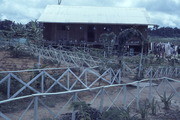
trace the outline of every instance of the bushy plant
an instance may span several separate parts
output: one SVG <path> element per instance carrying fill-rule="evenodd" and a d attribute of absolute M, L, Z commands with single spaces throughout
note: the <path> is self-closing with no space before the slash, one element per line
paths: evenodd
<path fill-rule="evenodd" d="M 171 101 L 174 95 L 174 93 L 171 93 L 168 97 L 166 92 L 166 90 L 163 94 L 163 96 L 159 94 L 158 95 L 160 96 L 161 100 L 162 101 L 164 105 L 164 109 L 167 110 L 171 109 L 170 108 Z"/>
<path fill-rule="evenodd" d="M 76 120 L 96 120 L 100 119 L 101 115 L 99 111 L 91 107 L 90 108 L 90 104 L 86 104 L 85 102 L 74 102 L 71 104 L 71 108 L 73 108 L 76 112 L 77 110 L 76 116 Z"/>
<path fill-rule="evenodd" d="M 148 100 L 144 100 L 146 101 L 142 101 L 139 107 L 138 113 L 141 115 L 141 119 L 143 120 L 147 120 L 150 109 L 150 106 Z"/>
<path fill-rule="evenodd" d="M 108 34 L 108 33 L 101 34 L 99 40 L 103 45 L 105 51 L 108 57 L 111 55 L 112 55 L 112 53 L 116 40 L 116 34 L 112 32 Z"/>
<path fill-rule="evenodd" d="M 150 108 L 152 115 L 156 115 L 159 107 L 158 103 L 155 99 L 154 97 L 150 103 L 149 102 Z"/>
<path fill-rule="evenodd" d="M 128 107 L 127 109 L 122 108 L 118 109 L 119 108 L 112 108 L 107 111 L 103 112 L 102 116 L 102 120 L 136 120 L 139 119 L 135 116 L 137 115 L 130 115 L 130 111 Z"/>

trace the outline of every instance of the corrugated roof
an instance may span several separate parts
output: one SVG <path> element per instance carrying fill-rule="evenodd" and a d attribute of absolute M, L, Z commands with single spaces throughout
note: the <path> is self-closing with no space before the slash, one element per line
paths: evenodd
<path fill-rule="evenodd" d="M 147 25 L 151 24 L 149 20 L 150 20 L 148 15 L 146 9 L 142 8 L 130 8 L 110 7 L 101 7 L 81 6 L 71 6 L 53 5 L 48 5 L 43 12 L 38 20 L 39 22 L 56 23 L 84 23 L 91 24 L 89 23 L 104 24 L 136 24 Z"/>

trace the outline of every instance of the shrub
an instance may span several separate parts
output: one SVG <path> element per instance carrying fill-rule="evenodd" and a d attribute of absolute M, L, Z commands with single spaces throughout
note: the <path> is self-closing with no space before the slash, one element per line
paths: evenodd
<path fill-rule="evenodd" d="M 141 102 L 138 112 L 141 116 L 141 119 L 143 120 L 147 120 L 149 112 L 150 108 L 149 110 L 150 106 L 148 100 L 144 100 L 146 101 Z"/>
<path fill-rule="evenodd" d="M 159 107 L 158 103 L 155 99 L 154 97 L 150 103 L 149 102 L 150 108 L 152 115 L 156 115 Z"/>
<path fill-rule="evenodd" d="M 129 108 L 125 109 L 123 108 L 117 109 L 119 108 L 112 108 L 107 111 L 103 112 L 102 116 L 102 120 L 137 120 L 138 118 L 137 119 L 136 115 L 131 116 L 130 113 L 130 112 Z"/>
<path fill-rule="evenodd" d="M 174 93 L 171 93 L 168 97 L 166 92 L 163 93 L 163 94 L 163 96 L 162 96 L 158 94 L 160 96 L 161 100 L 164 104 L 164 108 L 165 110 L 169 110 L 170 108 L 171 101 L 174 95 Z"/>
<path fill-rule="evenodd" d="M 76 115 L 76 119 L 79 120 L 96 120 L 100 119 L 101 115 L 99 111 L 91 107 L 90 108 L 90 104 L 86 104 L 85 102 L 74 102 L 71 104 L 71 108 L 72 108 L 76 111 L 77 111 Z"/>

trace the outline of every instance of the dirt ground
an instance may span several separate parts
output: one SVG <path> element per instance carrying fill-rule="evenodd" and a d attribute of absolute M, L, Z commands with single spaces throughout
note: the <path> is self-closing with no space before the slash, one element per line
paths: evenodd
<path fill-rule="evenodd" d="M 12 58 L 10 52 L 7 52 L 3 51 L 5 52 L 0 52 L 0 71 L 29 69 L 34 67 L 34 64 L 36 64 L 38 60 L 36 58 L 32 59 L 25 57 L 20 59 L 18 58 Z M 63 111 L 59 111 L 67 102 L 71 97 L 74 94 L 68 94 L 66 95 L 48 96 L 40 98 L 48 106 L 50 110 L 57 114 L 57 113 L 62 112 L 63 114 L 68 112 L 72 112 L 72 110 L 68 104 L 66 107 Z M 168 116 L 173 115 L 173 111 L 177 111 L 177 113 L 180 109 L 180 100 L 178 95 L 174 95 L 173 100 L 172 98 L 171 110 L 167 111 L 162 110 L 163 106 L 163 105 L 157 92 L 155 89 L 158 86 L 154 86 L 153 90 L 152 88 L 152 93 L 153 97 L 157 100 L 161 108 L 157 116 L 150 116 L 150 120 L 164 120 L 160 118 L 162 118 Z M 119 92 L 122 87 L 113 87 L 115 88 L 110 88 L 104 90 L 108 93 L 104 95 L 103 104 L 103 108 L 107 108 L 112 105 L 112 101 L 116 99 L 115 104 L 117 106 L 122 106 L 123 102 L 124 94 L 123 96 L 123 91 L 118 95 Z M 3 113 L 13 120 L 18 120 L 18 119 L 22 114 L 26 108 L 30 103 L 32 99 L 26 101 L 17 103 L 18 104 L 12 104 L 10 105 L 17 106 L 17 110 L 8 110 L 14 112 L 9 112 Z M 135 111 L 134 110 L 136 103 L 136 99 L 137 91 L 136 87 L 130 86 L 127 87 L 126 101 L 127 105 L 130 105 L 131 111 Z M 78 94 L 78 96 L 82 101 L 86 101 L 86 103 L 90 103 L 94 98 L 98 92 L 97 90 L 89 92 L 85 92 Z M 41 104 L 38 109 L 39 119 L 52 118 L 52 116 Z M 32 105 L 23 118 L 25 120 L 33 120 L 34 116 L 34 108 L 33 110 L 34 105 L 32 103 Z M 146 100 L 144 99 L 149 98 L 149 87 L 145 87 L 142 91 L 140 95 L 141 100 Z M 95 108 L 99 109 L 101 99 L 99 95 L 97 98 L 91 106 Z M 179 94 L 180 90 L 180 83 L 171 82 L 171 83 L 177 91 Z M 165 86 L 169 95 L 173 90 L 170 85 L 169 86 Z M 126 78 L 122 78 L 123 82 L 125 83 L 129 82 L 133 82 L 134 81 Z M 158 92 L 162 94 L 162 90 L 164 90 L 163 86 L 159 86 Z M 19 106 L 26 106 L 21 108 L 23 109 L 18 109 Z M 175 120 L 177 119 L 173 119 L 170 118 L 166 120 Z M 12 108 L 10 106 L 9 109 L 7 104 L 7 106 L 7 110 Z M 52 67 L 56 67 L 57 66 L 49 65 Z M 0 120 L 4 120 L 1 117 Z"/>
<path fill-rule="evenodd" d="M 41 98 L 52 111 L 57 114 L 58 112 L 62 112 L 64 114 L 70 112 L 72 112 L 72 109 L 70 107 L 70 105 L 67 105 L 63 112 L 59 110 L 66 104 L 66 103 L 68 100 L 73 94 L 68 94 L 66 95 L 48 96 L 44 98 Z M 163 105 L 158 94 L 156 93 L 155 88 L 158 86 L 154 86 L 152 92 L 153 97 L 157 100 L 160 107 L 160 109 L 157 116 L 149 116 L 150 120 L 153 120 L 157 118 L 160 119 L 173 112 L 174 111 L 178 111 L 177 112 L 180 110 L 180 100 L 178 95 L 174 95 L 173 100 L 172 98 L 171 110 L 167 111 L 165 111 L 161 108 L 163 108 Z M 116 99 L 115 104 L 115 105 L 120 106 L 122 106 L 124 97 L 122 93 L 118 96 L 118 98 L 117 95 L 119 91 L 117 90 L 121 88 L 115 87 L 117 88 L 110 88 L 106 89 L 107 94 L 104 95 L 103 104 L 104 108 L 108 108 L 112 103 L 111 100 L 113 100 L 117 97 L 117 101 Z M 126 95 L 127 95 L 126 102 L 128 106 L 129 104 L 131 109 L 133 112 L 136 105 L 136 103 L 135 96 L 132 95 L 136 95 L 137 91 L 136 87 L 130 86 L 128 87 L 127 86 L 127 91 L 128 91 Z M 84 92 L 80 94 L 78 94 L 78 96 L 82 101 L 86 101 L 88 103 L 93 100 L 98 91 L 95 91 L 91 92 Z M 39 118 L 42 119 L 48 118 L 52 118 L 52 115 L 42 106 L 40 106 L 38 110 Z M 14 120 L 17 120 L 23 112 L 23 110 L 19 110 L 19 111 L 12 112 L 10 113 L 6 113 L 6 115 L 10 118 Z M 23 118 L 23 119 L 27 120 L 33 120 L 34 114 L 33 104 L 32 107 L 27 112 Z M 147 87 L 143 89 L 140 95 L 141 101 L 142 99 L 145 100 L 149 95 L 149 87 Z M 99 95 L 97 98 L 91 106 L 94 108 L 100 109 L 99 108 L 101 99 Z M 180 85 L 179 83 L 171 82 L 171 83 L 177 91 L 179 94 L 180 90 Z M 169 87 L 171 86 L 166 86 L 168 93 L 171 93 L 173 90 Z M 160 86 L 158 90 L 159 93 L 161 93 L 164 88 Z M 134 98 L 134 101 L 131 103 L 131 102 Z M 173 117 L 173 114 L 170 115 Z M 174 112 L 174 116 L 175 116 L 175 112 Z M 175 120 L 177 119 L 173 119 L 171 120 Z M 130 103 L 132 104 L 130 105 L 129 103 Z M 172 119 L 167 119 L 170 120 Z"/>

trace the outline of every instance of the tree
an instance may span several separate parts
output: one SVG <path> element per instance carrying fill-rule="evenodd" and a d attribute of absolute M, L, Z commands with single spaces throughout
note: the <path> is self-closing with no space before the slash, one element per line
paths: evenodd
<path fill-rule="evenodd" d="M 116 34 L 112 32 L 110 33 L 105 33 L 101 34 L 99 40 L 103 45 L 105 51 L 107 55 L 107 56 L 111 55 L 116 41 Z"/>
<path fill-rule="evenodd" d="M 141 42 L 141 46 L 143 47 L 144 41 L 145 40 L 142 34 L 139 30 L 132 28 L 128 29 L 123 30 L 125 31 L 120 32 L 117 38 L 118 44 L 119 56 L 122 56 L 124 53 L 124 47 L 127 41 L 134 37 L 135 37 L 139 38 Z"/>
<path fill-rule="evenodd" d="M 15 23 L 9 20 L 3 20 L 5 21 L 0 21 L 0 33 L 1 37 L 5 39 L 5 40 L 9 40 L 13 38 L 11 37 L 13 37 L 15 33 L 13 29 L 13 27 Z"/>
<path fill-rule="evenodd" d="M 26 24 L 26 37 L 29 42 L 35 43 L 39 45 L 40 45 L 43 39 L 43 33 L 42 35 L 43 29 L 42 24 L 41 24 L 36 21 L 30 21 L 30 22 Z"/>
<path fill-rule="evenodd" d="M 5 21 L 0 21 L 0 37 L 6 40 L 11 40 L 13 38 L 21 38 L 25 37 L 25 27 L 24 25 L 20 23 L 16 23 L 9 20 L 3 20 Z"/>
<path fill-rule="evenodd" d="M 139 66 L 138 78 L 141 78 L 142 76 L 142 64 L 143 52 L 144 46 L 143 48 L 145 40 L 145 39 L 143 35 L 139 30 L 132 28 L 128 29 L 127 29 L 119 33 L 117 40 L 118 40 L 118 45 L 119 55 L 120 57 L 123 56 L 124 51 L 124 47 L 127 41 L 134 37 L 135 37 L 139 38 L 141 42 L 141 47 L 142 45 L 141 50 L 141 54 Z"/>

